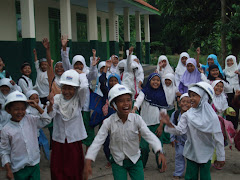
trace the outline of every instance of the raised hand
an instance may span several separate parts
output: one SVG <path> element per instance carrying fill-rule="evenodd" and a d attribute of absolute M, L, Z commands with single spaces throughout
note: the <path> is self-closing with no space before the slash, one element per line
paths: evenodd
<path fill-rule="evenodd" d="M 96 66 L 98 63 L 100 59 L 100 57 L 96 58 L 98 59 L 93 59 L 92 64 L 92 66 Z"/>
<path fill-rule="evenodd" d="M 201 49 L 200 51 L 200 47 L 199 46 L 196 50 L 197 54 L 200 55 Z"/>
<path fill-rule="evenodd" d="M 134 47 L 132 45 L 129 49 L 129 55 L 131 55 L 134 49 Z"/>
<path fill-rule="evenodd" d="M 39 107 L 38 106 L 38 104 L 33 100 L 27 100 L 27 103 L 31 106 L 35 108 Z"/>
<path fill-rule="evenodd" d="M 62 45 L 63 51 L 66 51 L 67 44 L 69 40 L 68 41 L 68 36 L 66 35 L 62 35 L 61 39 L 61 43 Z"/>
<path fill-rule="evenodd" d="M 112 60 L 107 60 L 106 63 L 106 67 L 109 68 L 110 68 L 112 64 Z"/>
<path fill-rule="evenodd" d="M 50 44 L 48 40 L 48 38 L 43 38 L 42 43 L 45 49 L 49 49 L 50 48 Z"/>

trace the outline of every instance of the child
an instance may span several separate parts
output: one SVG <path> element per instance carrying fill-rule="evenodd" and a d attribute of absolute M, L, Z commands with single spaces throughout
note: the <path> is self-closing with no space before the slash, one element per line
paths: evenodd
<path fill-rule="evenodd" d="M 8 95 L 5 105 L 5 110 L 12 116 L 10 121 L 6 124 L 2 130 L 1 135 L 1 141 L 0 145 L 1 149 L 0 153 L 2 158 L 2 165 L 6 167 L 7 173 L 7 179 L 13 179 L 13 175 L 15 180 L 29 179 L 40 180 L 40 167 L 39 169 L 40 156 L 38 143 L 37 136 L 38 128 L 41 128 L 50 123 L 50 118 L 47 113 L 43 111 L 35 101 L 31 100 L 27 100 L 26 96 L 18 91 L 15 91 Z M 40 112 L 40 116 L 35 116 L 26 114 L 27 102 L 31 106 L 35 108 Z"/>
<path fill-rule="evenodd" d="M 200 169 L 200 179 L 209 180 L 211 179 L 210 171 L 211 161 L 215 146 L 216 147 L 217 156 L 218 154 L 216 165 L 218 167 L 223 167 L 225 162 L 224 141 L 220 125 L 217 114 L 214 111 L 208 101 L 212 100 L 214 92 L 212 86 L 205 82 L 198 82 L 200 83 L 194 84 L 190 87 L 188 91 L 190 98 L 192 108 L 191 108 L 181 116 L 181 118 L 177 126 L 171 123 L 168 116 L 164 114 L 161 114 L 162 118 L 162 122 L 166 124 L 165 129 L 168 132 L 172 134 L 179 135 L 187 134 L 187 139 L 184 148 L 183 154 L 187 161 L 187 165 L 185 177 L 186 180 L 194 179 L 198 179 Z"/>
<path fill-rule="evenodd" d="M 12 79 L 8 71 L 4 70 L 5 65 L 2 58 L 0 56 L 0 79 L 5 78 L 7 78 Z"/>
<path fill-rule="evenodd" d="M 103 61 L 99 63 L 98 68 L 98 75 L 95 91 L 95 93 L 102 97 L 103 95 L 103 93 L 102 93 L 100 88 L 101 84 L 99 81 L 99 78 L 103 72 L 104 69 L 106 65 L 106 63 L 107 62 Z"/>
<path fill-rule="evenodd" d="M 188 53 L 184 52 L 183 51 L 180 55 L 180 56 L 175 72 L 175 78 L 176 86 L 178 87 L 180 83 L 181 78 L 184 73 L 186 70 L 186 63 L 187 59 L 191 58 L 190 57 Z"/>
<path fill-rule="evenodd" d="M 124 70 L 124 68 L 126 63 L 126 59 L 121 60 L 118 64 L 116 74 L 117 74 L 121 77 L 121 81 L 123 76 Z"/>
<path fill-rule="evenodd" d="M 236 90 L 240 90 L 239 79 L 239 74 L 237 65 L 236 61 L 236 57 L 232 55 L 231 55 L 227 57 L 225 61 L 225 66 L 224 73 L 226 77 L 226 79 L 229 83 L 231 88 L 227 93 L 228 99 L 228 103 L 232 108 L 232 101 L 234 97 L 235 92 Z M 238 120 L 239 113 L 239 109 L 233 107 L 236 112 L 236 117 L 232 118 L 231 117 L 227 117 L 227 121 L 228 120 L 232 121 L 233 124 L 235 129 L 237 129 L 238 125 L 239 118 Z"/>
<path fill-rule="evenodd" d="M 39 92 L 39 96 L 42 104 L 45 105 L 46 105 L 48 94 L 49 96 L 49 85 L 47 73 L 48 65 L 46 57 L 39 60 L 37 60 L 37 53 L 35 49 L 33 50 L 34 56 L 35 66 L 37 73 L 36 83 L 35 84 L 34 89 L 38 91 Z"/>
<path fill-rule="evenodd" d="M 110 59 L 112 60 L 112 64 L 110 68 L 109 69 L 109 74 L 114 73 L 118 72 L 117 71 L 117 66 L 119 62 L 119 57 L 116 55 L 112 55 Z"/>
<path fill-rule="evenodd" d="M 31 78 L 30 80 L 31 71 L 31 67 L 29 63 L 27 62 L 26 62 L 22 64 L 21 69 L 22 76 L 19 78 L 18 83 L 18 84 L 21 88 L 23 93 L 26 94 L 28 91 L 33 89 L 33 86 Z"/>
<path fill-rule="evenodd" d="M 50 160 L 49 144 L 45 134 L 44 133 L 42 129 L 39 129 L 38 138 L 39 143 L 39 147 L 43 147 L 44 153 L 47 159 Z M 40 107 L 45 111 L 45 107 L 40 101 L 38 92 L 35 90 L 30 90 L 32 91 L 28 91 L 26 95 L 27 99 L 35 101 L 39 106 Z M 30 106 L 28 106 L 26 110 L 26 111 L 27 114 L 31 114 L 37 116 L 39 116 L 40 115 L 37 109 L 34 108 Z M 52 108 L 52 103 L 51 106 Z M 50 102 L 51 104 L 51 101 Z M 48 108 L 49 110 L 49 107 Z"/>
<path fill-rule="evenodd" d="M 141 110 L 140 114 L 147 125 L 150 131 L 156 135 L 160 138 L 162 143 L 162 137 L 161 137 L 163 129 L 163 124 L 160 124 L 161 119 L 160 118 L 160 112 L 162 112 L 167 113 L 166 109 L 168 106 L 164 91 L 161 83 L 161 79 L 159 74 L 157 73 L 154 73 L 150 74 L 146 85 L 139 94 L 134 105 L 132 112 L 133 113 L 141 108 Z M 150 151 L 148 142 L 145 139 L 141 138 L 140 146 L 141 150 L 142 159 L 144 169 L 146 165 Z M 157 168 L 160 168 L 159 164 Z"/>
<path fill-rule="evenodd" d="M 184 73 L 180 81 L 179 88 L 179 92 L 182 94 L 186 93 L 188 90 L 188 86 L 194 83 L 200 82 L 201 80 L 201 74 L 198 70 L 197 67 L 196 60 L 192 58 L 189 58 L 186 63 L 187 69 Z"/>
<path fill-rule="evenodd" d="M 163 77 L 167 74 L 170 73 L 174 74 L 174 72 L 172 68 L 169 63 L 168 58 L 164 55 L 162 55 L 158 58 L 157 71 L 160 75 L 162 77 Z"/>
<path fill-rule="evenodd" d="M 82 108 L 85 102 L 86 93 L 88 90 L 88 84 L 86 76 L 84 73 L 79 74 L 76 70 L 68 70 L 62 74 L 60 79 L 61 89 L 62 93 L 54 96 L 54 101 L 53 110 L 51 113 L 51 117 L 53 117 L 53 130 L 52 143 L 51 166 L 51 180 L 75 179 L 77 180 L 82 179 L 82 175 L 84 162 L 84 158 L 81 141 L 87 137 L 87 134 L 84 125 L 81 113 Z"/>
<path fill-rule="evenodd" d="M 185 160 L 183 154 L 184 145 L 187 138 L 185 134 L 181 135 L 171 135 L 171 142 L 174 147 L 175 145 L 175 170 L 173 174 L 173 179 L 180 179 L 182 175 L 183 176 L 185 168 Z M 181 118 L 181 115 L 190 109 L 191 105 L 189 96 L 187 92 L 180 97 L 179 104 L 180 109 L 172 113 L 170 121 L 171 121 L 171 123 L 177 126 Z"/>
<path fill-rule="evenodd" d="M 158 160 L 160 164 L 162 161 L 162 171 L 165 171 L 166 167 L 166 163 L 164 155 L 162 153 L 162 147 L 160 142 L 156 136 L 149 130 L 143 120 L 139 115 L 131 113 L 132 101 L 132 92 L 122 85 L 116 84 L 109 92 L 108 97 L 110 106 L 118 112 L 113 114 L 108 118 L 104 120 L 103 124 L 100 129 L 92 144 L 88 150 L 86 157 L 84 171 L 84 179 L 88 179 L 88 177 L 92 172 L 91 161 L 95 161 L 97 155 L 109 132 L 110 134 L 110 148 L 112 156 L 111 160 L 112 162 L 112 167 L 113 175 L 115 180 L 127 180 L 127 171 L 130 175 L 131 179 L 144 180 L 144 175 L 142 161 L 140 157 L 139 140 L 139 131 L 142 137 L 153 147 L 155 153 L 159 154 Z"/>

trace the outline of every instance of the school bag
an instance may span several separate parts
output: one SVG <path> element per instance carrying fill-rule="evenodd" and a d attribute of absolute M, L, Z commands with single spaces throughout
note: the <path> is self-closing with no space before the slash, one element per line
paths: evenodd
<path fill-rule="evenodd" d="M 19 86 L 19 80 L 22 79 L 26 82 L 28 88 L 29 84 L 26 78 L 22 76 L 18 79 L 17 83 Z"/>

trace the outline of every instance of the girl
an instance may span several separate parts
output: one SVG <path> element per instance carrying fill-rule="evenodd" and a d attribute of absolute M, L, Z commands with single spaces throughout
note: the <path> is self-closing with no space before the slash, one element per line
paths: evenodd
<path fill-rule="evenodd" d="M 203 70 L 206 76 L 208 76 L 209 72 L 209 66 L 214 64 L 218 66 L 220 72 L 223 76 L 223 72 L 221 66 L 218 61 L 217 58 L 217 56 L 213 54 L 210 54 L 207 58 L 207 64 L 205 65 L 200 64 L 200 66 Z"/>
<path fill-rule="evenodd" d="M 103 61 L 99 63 L 98 68 L 98 75 L 95 91 L 95 93 L 102 97 L 103 95 L 103 93 L 102 93 L 100 88 L 101 84 L 99 81 L 99 78 L 103 72 L 104 69 L 106 65 L 106 63 L 107 62 Z"/>
<path fill-rule="evenodd" d="M 38 136 L 39 147 L 43 147 L 44 153 L 47 159 L 50 160 L 50 156 L 49 145 L 48 140 L 42 129 L 39 129 Z M 39 99 L 39 94 L 36 90 L 32 90 L 27 92 L 26 96 L 28 100 L 32 100 L 36 102 L 39 105 L 37 106 L 41 107 L 44 111 L 45 107 L 41 102 Z M 32 106 L 28 106 L 25 113 L 30 114 L 37 116 L 39 116 L 40 115 L 37 109 L 33 108 Z M 49 101 L 51 105 L 49 106 L 52 106 L 52 101 Z M 48 108 L 49 110 L 49 107 Z"/>
<path fill-rule="evenodd" d="M 180 56 L 175 72 L 175 78 L 176 86 L 178 87 L 180 83 L 181 78 L 184 73 L 186 70 L 186 63 L 187 59 L 191 58 L 190 57 L 188 53 L 186 52 L 182 52 L 180 55 Z"/>
<path fill-rule="evenodd" d="M 124 70 L 124 68 L 126 63 L 126 59 L 121 60 L 118 64 L 116 74 L 117 74 L 121 77 L 121 81 L 123 76 Z"/>
<path fill-rule="evenodd" d="M 33 84 L 31 78 L 30 80 L 31 71 L 31 67 L 29 63 L 27 62 L 26 62 L 22 64 L 21 69 L 22 76 L 19 78 L 18 83 L 18 84 L 21 88 L 23 93 L 26 94 L 28 91 L 33 89 Z"/>
<path fill-rule="evenodd" d="M 112 55 L 110 58 L 111 61 L 112 59 L 112 64 L 110 68 L 109 69 L 109 73 L 108 71 L 109 74 L 114 73 L 118 72 L 117 71 L 117 66 L 119 62 L 119 57 L 116 55 Z"/>
<path fill-rule="evenodd" d="M 39 92 L 39 96 L 42 104 L 45 105 L 46 105 L 48 94 L 49 96 L 49 85 L 47 73 L 48 65 L 47 59 L 45 58 L 43 58 L 39 60 L 37 58 L 37 53 L 35 49 L 33 50 L 34 56 L 35 66 L 37 73 L 36 83 L 34 87 L 34 89 L 38 91 Z"/>
<path fill-rule="evenodd" d="M 9 73 L 9 72 L 4 69 L 5 65 L 3 60 L 0 56 L 0 79 L 4 78 L 8 78 L 12 79 Z"/>
<path fill-rule="evenodd" d="M 185 168 L 185 159 L 183 155 L 183 151 L 186 140 L 187 139 L 186 134 L 182 134 L 184 135 L 171 135 L 171 140 L 172 146 L 175 146 L 175 170 L 173 174 L 173 179 L 177 180 L 181 178 L 181 176 L 183 176 Z M 189 110 L 191 106 L 190 99 L 187 92 L 180 97 L 179 104 L 180 109 L 179 109 L 173 113 L 172 113 L 170 121 L 175 125 L 177 126 L 183 114 L 184 113 Z"/>
<path fill-rule="evenodd" d="M 85 101 L 86 93 L 88 90 L 88 84 L 85 73 L 78 74 L 75 70 L 68 70 L 61 75 L 60 81 L 61 89 L 62 93 L 54 96 L 54 103 L 53 110 L 51 113 L 51 117 L 53 117 L 53 129 L 51 163 L 51 179 L 56 180 L 61 180 L 70 179 L 81 180 L 82 178 L 83 166 L 84 160 L 81 140 L 85 139 L 87 136 L 82 118 L 81 111 Z"/>
<path fill-rule="evenodd" d="M 179 135 L 187 134 L 187 139 L 184 148 L 183 154 L 187 160 L 187 165 L 185 177 L 186 180 L 194 179 L 198 179 L 200 169 L 200 179 L 209 180 L 211 179 L 210 171 L 211 161 L 215 146 L 218 155 L 216 163 L 216 167 L 223 167 L 225 159 L 224 141 L 218 117 L 208 102 L 210 100 L 212 100 L 214 92 L 212 86 L 205 82 L 200 82 L 193 85 L 189 88 L 188 92 L 190 97 L 191 103 L 192 108 L 191 108 L 181 116 L 181 118 L 177 125 L 172 124 L 169 120 L 169 118 L 166 114 L 161 114 L 162 118 L 162 122 L 166 124 L 165 129 L 168 132 L 172 134 Z"/>
<path fill-rule="evenodd" d="M 159 137 L 162 143 L 161 135 L 163 130 L 163 124 L 160 124 L 161 119 L 160 118 L 160 112 L 162 112 L 167 113 L 166 109 L 168 106 L 164 91 L 161 83 L 161 79 L 159 74 L 157 73 L 151 73 L 149 77 L 146 85 L 139 94 L 134 105 L 132 112 L 133 113 L 141 108 L 141 110 L 140 114 L 147 125 L 150 131 L 152 132 Z M 148 142 L 145 139 L 141 138 L 140 146 L 141 148 L 142 159 L 143 163 L 143 167 L 145 168 L 148 159 L 149 153 L 150 151 Z M 159 164 L 157 168 L 160 168 Z"/>
<path fill-rule="evenodd" d="M 201 80 L 201 75 L 197 68 L 196 60 L 192 58 L 189 58 L 186 62 L 187 69 L 184 73 L 180 81 L 179 88 L 179 92 L 182 94 L 186 93 L 188 90 L 188 86 L 194 83 L 200 82 Z"/>
<path fill-rule="evenodd" d="M 158 58 L 157 71 L 160 75 L 162 77 L 163 77 L 167 74 L 170 73 L 174 74 L 174 72 L 172 68 L 169 63 L 168 58 L 164 55 L 162 55 Z"/>
<path fill-rule="evenodd" d="M 155 153 L 159 155 L 158 162 L 162 163 L 162 167 L 161 172 L 164 172 L 166 169 L 166 164 L 165 157 L 162 153 L 162 147 L 160 142 L 156 136 L 149 130 L 143 120 L 139 115 L 131 113 L 132 101 L 132 92 L 122 85 L 116 84 L 109 92 L 108 98 L 110 106 L 117 112 L 112 114 L 109 118 L 105 119 L 97 135 L 89 149 L 86 155 L 86 159 L 84 169 L 84 179 L 87 180 L 89 175 L 92 173 L 91 162 L 95 160 L 98 153 L 102 145 L 109 133 L 110 133 L 110 148 L 112 156 L 111 159 L 113 176 L 115 180 L 127 180 L 127 173 L 129 173 L 131 179 L 143 180 L 144 178 L 143 166 L 142 163 L 139 146 L 139 133 L 141 133 L 141 136 L 146 139 L 147 142 L 151 144 Z"/>

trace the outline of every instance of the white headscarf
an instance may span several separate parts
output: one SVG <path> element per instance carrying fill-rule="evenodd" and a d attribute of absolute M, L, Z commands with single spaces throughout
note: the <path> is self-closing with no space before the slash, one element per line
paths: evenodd
<path fill-rule="evenodd" d="M 98 65 L 98 71 L 99 77 L 101 75 L 100 70 L 102 67 L 106 66 L 106 61 L 101 61 Z"/>
<path fill-rule="evenodd" d="M 10 83 L 11 79 L 7 78 L 4 78 L 0 80 L 0 86 L 4 86 L 4 85 L 9 87 L 10 89 L 9 94 L 15 91 L 15 89 L 14 89 L 12 84 Z M 6 96 L 7 98 L 8 94 L 6 95 L 2 94 L 1 90 L 0 93 L 0 104 L 5 104 Z"/>
<path fill-rule="evenodd" d="M 231 78 L 237 75 L 235 72 L 237 70 L 238 70 L 237 62 L 236 61 L 236 57 L 232 55 L 229 55 L 225 60 L 225 68 L 224 72 L 227 78 Z M 228 59 L 232 59 L 234 64 L 232 66 L 228 67 L 227 65 L 227 61 Z"/>
<path fill-rule="evenodd" d="M 72 65 L 74 68 L 74 64 L 77 62 L 81 62 L 83 65 L 83 70 L 82 71 L 87 74 L 89 73 L 89 68 L 86 64 L 85 59 L 82 55 L 75 55 L 72 60 Z"/>
<path fill-rule="evenodd" d="M 55 76 L 54 80 L 56 84 L 60 87 L 60 83 L 59 83 L 61 76 L 60 76 L 55 73 L 55 69 L 57 64 L 58 64 L 63 62 L 59 61 L 54 65 L 54 72 Z"/>
<path fill-rule="evenodd" d="M 39 111 L 35 108 L 33 108 L 33 107 L 29 105 L 26 110 L 27 114 L 38 115 L 39 115 Z M 38 95 L 39 97 L 39 93 L 35 90 L 31 90 L 27 92 L 26 95 L 27 99 L 31 99 L 29 98 L 34 94 Z M 42 105 L 39 98 L 38 106 L 39 105 L 42 109 L 43 107 L 43 103 Z"/>
<path fill-rule="evenodd" d="M 174 102 L 176 95 L 177 88 L 175 84 L 175 76 L 171 73 L 166 74 L 163 78 L 163 86 L 165 93 L 166 99 L 169 106 L 171 106 L 175 103 Z M 166 86 L 165 81 L 165 79 L 168 79 L 172 81 L 171 85 L 170 86 Z"/>
<path fill-rule="evenodd" d="M 180 96 L 180 102 L 181 100 L 181 99 L 185 97 L 189 97 L 188 93 L 185 93 Z"/>
<path fill-rule="evenodd" d="M 190 58 L 189 54 L 186 52 L 182 52 L 180 55 L 180 57 L 176 68 L 175 73 L 180 75 L 181 77 L 183 75 L 186 70 L 186 65 L 184 65 L 181 61 L 182 57 L 185 57 Z"/>
<path fill-rule="evenodd" d="M 201 97 L 200 102 L 197 108 L 191 108 L 186 112 L 187 114 L 188 122 L 194 127 L 200 131 L 206 133 L 216 133 L 221 132 L 221 129 L 218 117 L 216 113 L 208 102 L 209 98 L 207 93 L 206 92 L 206 91 L 199 87 L 195 86 L 194 86 L 190 88 L 189 87 L 189 91 L 192 91 L 196 93 Z"/>
<path fill-rule="evenodd" d="M 158 74 L 160 71 L 159 63 L 164 60 L 166 60 L 166 64 L 167 63 L 164 69 L 163 67 L 162 70 L 161 69 L 163 75 L 170 73 L 172 73 L 173 75 L 174 72 L 172 68 L 169 63 L 168 59 L 165 55 L 161 55 L 158 59 L 157 68 Z"/>
<path fill-rule="evenodd" d="M 217 95 L 214 93 L 213 103 L 218 112 L 221 113 L 223 112 L 228 108 L 228 104 L 226 96 L 224 92 L 224 91 L 219 95 Z M 220 82 L 222 82 L 224 86 L 224 84 L 222 80 L 216 80 L 211 83 L 213 84 L 211 84 L 213 88 Z"/>

